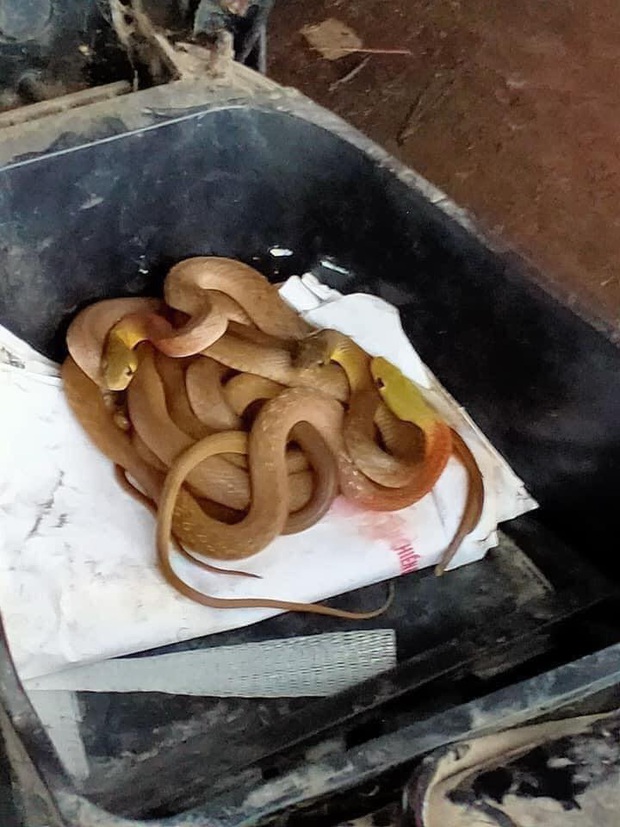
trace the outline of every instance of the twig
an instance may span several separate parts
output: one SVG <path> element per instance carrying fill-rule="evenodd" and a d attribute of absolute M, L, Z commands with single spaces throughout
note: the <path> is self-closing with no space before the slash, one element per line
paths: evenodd
<path fill-rule="evenodd" d="M 392 55 L 410 55 L 412 54 L 411 50 L 401 49 L 375 49 L 359 47 L 346 48 L 338 46 L 333 50 L 336 51 L 350 53 L 364 53 L 369 54 Z"/>
<path fill-rule="evenodd" d="M 396 139 L 398 146 L 403 146 L 406 141 L 413 136 L 418 129 L 422 120 L 446 97 L 452 85 L 452 81 L 442 81 L 441 85 L 432 80 L 416 97 L 412 103 L 403 124 L 397 134 Z"/>
<path fill-rule="evenodd" d="M 357 66 L 340 78 L 329 85 L 329 92 L 333 92 L 337 87 L 350 81 L 359 73 L 360 73 L 370 60 L 370 55 L 364 58 L 363 58 Z"/>

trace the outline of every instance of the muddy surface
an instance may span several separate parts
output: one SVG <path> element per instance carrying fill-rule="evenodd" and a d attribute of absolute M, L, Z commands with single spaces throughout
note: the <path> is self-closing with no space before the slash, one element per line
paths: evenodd
<path fill-rule="evenodd" d="M 533 0 L 498 3 L 491 0 L 323 0 L 277 0 L 270 29 L 269 74 L 281 83 L 294 86 L 341 115 L 468 208 L 486 228 L 530 258 L 568 293 L 620 328 L 620 6 L 613 0 L 559 0 L 546 4 Z M 409 55 L 351 54 L 331 62 L 309 48 L 299 29 L 331 16 L 349 25 L 369 48 L 411 50 Z"/>

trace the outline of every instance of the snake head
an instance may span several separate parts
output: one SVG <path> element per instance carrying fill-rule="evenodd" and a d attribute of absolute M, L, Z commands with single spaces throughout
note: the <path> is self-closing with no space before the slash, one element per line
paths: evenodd
<path fill-rule="evenodd" d="M 382 396 L 388 395 L 392 394 L 397 387 L 407 380 L 399 369 L 383 357 L 375 357 L 371 360 L 370 367 L 373 380 L 375 384 Z"/>
<path fill-rule="evenodd" d="M 121 391 L 127 388 L 136 372 L 139 365 L 138 347 L 142 342 L 157 338 L 170 336 L 174 331 L 169 322 L 158 313 L 144 312 L 137 312 L 128 314 L 115 323 L 108 332 L 101 360 L 101 369 L 105 386 L 111 391 Z"/>
<path fill-rule="evenodd" d="M 322 366 L 327 364 L 331 361 L 332 349 L 330 340 L 328 335 L 330 331 L 324 330 L 320 330 L 298 341 L 293 356 L 293 366 L 300 369 L 307 369 Z"/>
<path fill-rule="evenodd" d="M 138 368 L 139 362 L 136 351 L 128 347 L 121 341 L 114 338 L 109 338 L 101 364 L 101 369 L 105 386 L 110 391 L 121 391 L 126 389 L 130 383 Z"/>
<path fill-rule="evenodd" d="M 382 357 L 376 357 L 371 360 L 370 368 L 374 383 L 387 406 L 400 420 L 409 421 L 422 427 L 428 422 L 438 421 L 438 415 L 427 402 L 421 389 L 418 385 L 407 377 L 394 365 Z"/>

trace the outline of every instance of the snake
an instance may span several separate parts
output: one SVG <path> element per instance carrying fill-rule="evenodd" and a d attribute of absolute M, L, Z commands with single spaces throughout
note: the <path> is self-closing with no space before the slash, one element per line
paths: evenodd
<path fill-rule="evenodd" d="M 282 300 L 278 292 L 263 275 L 253 268 L 239 261 L 227 258 L 198 256 L 186 259 L 173 266 L 166 277 L 164 287 L 164 299 L 169 306 L 192 315 L 201 316 L 202 303 L 200 297 L 204 291 L 220 291 L 237 304 L 247 315 L 258 329 L 275 337 L 287 339 L 299 339 L 307 335 L 313 328 Z M 192 354 L 206 348 L 193 348 Z M 221 334 L 213 337 L 214 341 L 220 338 Z M 209 314 L 215 317 L 219 314 Z"/>
<path fill-rule="evenodd" d="M 175 535 L 171 532 L 171 539 L 176 551 L 187 560 L 197 567 L 209 572 L 213 573 L 252 578 L 257 579 L 262 579 L 261 576 L 254 573 L 237 570 L 221 568 L 213 565 L 192 555 L 181 543 Z M 154 501 L 148 497 L 128 480 L 126 470 L 119 465 L 115 465 L 114 468 L 115 477 L 120 487 L 125 491 L 133 498 L 147 509 L 156 520 L 157 518 L 157 507 Z"/>
<path fill-rule="evenodd" d="M 373 481 L 397 488 L 399 501 L 405 495 L 411 494 L 411 504 L 432 490 L 446 466 L 450 455 L 454 454 L 464 467 L 468 478 L 468 491 L 464 511 L 456 531 L 436 568 L 436 574 L 442 575 L 464 539 L 478 525 L 484 505 L 484 487 L 482 475 L 471 450 L 455 429 L 449 428 L 426 401 L 420 388 L 384 357 L 372 358 L 348 337 L 337 331 L 326 329 L 310 335 L 299 343 L 294 363 L 305 366 L 324 365 L 331 361 L 339 363 L 345 371 L 350 385 L 351 397 L 344 427 L 344 435 L 346 446 L 356 465 Z M 375 423 L 381 399 L 400 422 L 417 426 L 422 433 L 424 441 L 423 458 L 411 461 L 416 452 L 391 456 L 374 442 Z M 384 413 L 384 442 L 393 449 L 404 442 L 402 429 L 395 431 L 393 422 L 386 422 Z M 386 501 L 384 492 L 380 500 Z"/>
<path fill-rule="evenodd" d="M 171 358 L 156 349 L 153 354 L 157 372 L 163 385 L 166 406 L 171 419 L 177 427 L 193 439 L 198 440 L 209 435 L 220 428 L 213 426 L 196 415 L 190 396 L 190 387 L 187 376 L 194 362 L 178 358 Z M 216 383 L 208 383 L 209 387 Z"/>
<path fill-rule="evenodd" d="M 119 483 L 157 516 L 158 565 L 169 584 L 191 599 L 212 607 L 273 607 L 358 618 L 375 616 L 382 611 L 360 614 L 270 599 L 226 600 L 209 597 L 181 582 L 170 564 L 170 542 L 186 557 L 211 571 L 243 575 L 249 573 L 221 569 L 194 557 L 184 548 L 213 559 L 239 560 L 256 554 L 278 535 L 304 530 L 321 518 L 339 492 L 368 510 L 389 511 L 406 507 L 430 492 L 453 453 L 465 466 L 469 482 L 467 502 L 459 526 L 436 571 L 441 574 L 463 540 L 480 518 L 484 494 L 480 472 L 467 444 L 428 405 L 419 389 L 385 360 L 367 354 L 348 337 L 331 330 L 316 332 L 281 300 L 273 286 L 253 268 L 230 259 L 197 256 L 173 266 L 164 283 L 164 300 L 136 298 L 105 300 L 83 310 L 68 329 L 69 355 L 62 369 L 69 405 L 95 444 L 116 464 Z"/>
<path fill-rule="evenodd" d="M 127 387 L 137 369 L 138 363 L 136 349 L 141 342 L 150 341 L 164 354 L 175 357 L 194 355 L 217 342 L 226 331 L 230 321 L 247 325 L 250 320 L 261 331 L 271 336 L 296 339 L 307 335 L 311 328 L 296 312 L 283 302 L 273 287 L 258 271 L 238 261 L 220 257 L 193 257 L 180 262 L 171 268 L 165 280 L 164 295 L 167 306 L 190 316 L 183 326 L 176 329 L 160 312 L 161 302 L 148 309 L 143 307 L 118 318 L 106 328 L 108 335 L 107 349 L 102 361 L 108 389 L 120 391 Z M 122 365 L 121 371 L 115 371 L 114 364 Z"/>
<path fill-rule="evenodd" d="M 148 343 L 140 344 L 140 366 L 127 390 L 127 401 L 131 420 L 138 434 L 147 446 L 166 466 L 170 466 L 176 457 L 195 441 L 177 426 L 171 418 L 166 403 L 164 384 L 156 369 L 154 351 Z M 193 470 L 187 481 L 195 494 L 234 509 L 242 510 L 248 507 L 251 497 L 250 480 L 246 471 L 218 455 L 210 458 Z M 313 481 L 311 472 L 303 471 L 290 476 L 290 507 L 294 512 L 306 506 L 312 495 Z"/>
<path fill-rule="evenodd" d="M 79 312 L 69 326 L 66 336 L 66 342 L 69 353 L 84 373 L 100 387 L 109 390 L 116 390 L 115 385 L 119 384 L 126 388 L 135 369 L 131 349 L 121 344 L 117 347 L 114 343 L 111 354 L 102 352 L 110 331 L 122 320 L 131 316 L 136 324 L 141 317 L 154 315 L 165 310 L 162 300 L 145 297 L 128 297 L 102 300 L 88 306 Z M 108 362 L 111 358 L 112 362 L 111 372 Z"/>
<path fill-rule="evenodd" d="M 240 374 L 222 383 L 223 374 L 228 369 L 208 357 L 204 356 L 190 363 L 185 376 L 186 391 L 192 406 L 203 423 L 207 423 L 215 430 L 236 430 L 242 427 L 244 415 L 247 421 L 248 409 L 257 402 L 275 395 L 285 386 L 251 374 Z M 305 470 L 309 467 L 304 452 L 292 447 L 287 450 L 287 467 L 290 474 Z M 242 456 L 238 456 L 236 462 L 240 467 L 247 468 L 247 463 Z M 229 455 L 229 461 L 236 461 Z"/>
<path fill-rule="evenodd" d="M 283 385 L 315 389 L 332 396 L 342 402 L 346 401 L 350 393 L 346 375 L 339 365 L 331 364 L 307 367 L 295 365 L 290 349 L 281 344 L 261 343 L 255 339 L 250 342 L 246 335 L 228 330 L 219 340 L 203 351 L 205 355 L 236 371 L 258 375 Z"/>
<path fill-rule="evenodd" d="M 192 409 L 201 422 L 216 430 L 238 430 L 242 427 L 241 415 L 232 408 L 224 394 L 222 381 L 229 368 L 206 356 L 193 360 L 188 366 L 185 377 L 187 394 Z M 206 388 L 210 389 L 208 393 L 204 393 Z"/>
<path fill-rule="evenodd" d="M 354 612 L 337 609 L 317 604 L 268 598 L 216 598 L 191 587 L 175 573 L 170 560 L 170 535 L 174 502 L 178 496 L 184 477 L 196 464 L 221 451 L 231 452 L 237 449 L 245 451 L 247 436 L 244 432 L 229 431 L 213 435 L 193 445 L 172 467 L 166 479 L 162 495 L 165 506 L 159 509 L 157 527 L 157 547 L 159 566 L 167 582 L 179 592 L 193 601 L 210 608 L 225 609 L 254 608 L 269 608 L 328 616 L 342 619 L 363 620 L 378 617 L 388 609 L 393 599 L 394 591 L 392 587 L 385 603 L 377 609 L 369 612 Z"/>
<path fill-rule="evenodd" d="M 371 619 L 385 612 L 393 598 L 393 590 L 384 605 L 371 612 L 352 612 L 319 605 L 266 598 L 225 599 L 212 597 L 194 589 L 176 575 L 170 561 L 170 541 L 173 511 L 184 480 L 190 471 L 206 459 L 220 453 L 234 452 L 247 453 L 252 459 L 251 470 L 260 477 L 248 515 L 240 524 L 229 527 L 214 525 L 214 532 L 220 534 L 219 542 L 226 542 L 225 533 L 233 535 L 235 544 L 243 546 L 244 556 L 254 553 L 257 549 L 257 531 L 269 531 L 273 540 L 286 521 L 286 488 L 281 485 L 285 475 L 284 458 L 288 431 L 304 420 L 321 432 L 323 425 L 323 416 L 328 416 L 324 426 L 330 431 L 333 408 L 329 397 L 319 400 L 297 389 L 292 389 L 271 400 L 259 414 L 250 434 L 232 431 L 215 434 L 196 443 L 175 461 L 166 477 L 157 518 L 157 549 L 160 568 L 166 579 L 181 593 L 198 603 L 213 608 L 244 608 L 257 607 L 283 609 L 347 619 Z M 313 401 L 312 408 L 308 408 L 308 401 Z"/>
<path fill-rule="evenodd" d="M 468 479 L 468 487 L 465 507 L 456 531 L 435 570 L 437 575 L 441 575 L 455 555 L 465 537 L 472 532 L 480 520 L 484 505 L 484 483 L 482 475 L 472 451 L 457 431 L 451 428 L 451 451 L 465 468 Z M 371 371 L 380 393 L 390 409 L 399 419 L 419 422 L 433 416 L 432 410 L 425 400 L 419 388 L 394 365 L 382 357 L 375 357 L 371 363 Z"/>
<path fill-rule="evenodd" d="M 476 460 L 471 450 L 465 441 L 455 429 L 451 429 L 454 454 L 464 467 L 468 478 L 468 491 L 464 510 L 456 531 L 435 569 L 436 576 L 441 576 L 455 555 L 466 536 L 472 532 L 478 524 L 482 515 L 484 504 L 484 481 Z"/>
<path fill-rule="evenodd" d="M 105 375 L 109 368 L 114 376 L 134 376 L 138 363 L 137 348 L 144 339 L 144 317 L 152 326 L 154 317 L 159 318 L 166 327 L 167 322 L 155 313 L 163 308 L 157 300 L 135 298 L 104 301 L 86 308 L 70 326 L 67 338 L 70 351 L 77 361 L 98 384 L 104 384 L 100 364 Z M 142 429 L 132 437 L 142 459 L 154 458 L 155 467 L 169 464 L 176 454 L 204 433 L 190 405 L 185 404 L 179 366 L 172 364 L 175 360 L 162 360 L 158 354 L 154 354 L 155 366 L 149 349 L 141 378 L 132 392 L 129 388 L 128 401 Z M 195 493 L 223 506 L 240 511 L 248 505 L 250 493 L 247 473 L 232 466 L 238 458 L 229 457 L 227 461 L 215 457 L 211 474 L 207 469 L 199 469 L 198 489 Z M 310 472 L 296 475 L 292 482 L 292 511 L 299 512 L 308 502 L 312 493 L 313 478 Z M 288 459 L 292 472 L 307 470 L 307 463 L 303 455 L 293 450 L 289 452 Z M 304 519 L 298 513 L 286 530 L 292 532 L 307 526 L 310 512 L 306 511 Z M 147 405 L 135 402 L 137 385 L 142 387 L 149 401 Z M 269 331 L 281 332 L 281 326 L 264 324 Z M 168 382 L 163 382 L 155 367 L 167 374 Z M 237 423 L 228 421 L 210 424 L 230 427 Z M 111 339 L 108 329 L 116 329 L 117 338 Z M 117 383 L 108 381 L 107 386 L 118 387 Z M 273 293 L 269 298 L 273 306 Z M 171 386 L 171 374 L 175 379 Z M 210 360 L 204 359 L 205 367 Z M 128 363 L 132 369 L 126 371 Z"/>
<path fill-rule="evenodd" d="M 398 489 L 391 489 L 376 484 L 361 471 L 356 461 L 352 461 L 348 447 L 342 436 L 343 410 L 332 397 L 331 412 L 331 428 L 325 433 L 331 449 L 337 458 L 340 488 L 342 493 L 363 507 L 374 510 L 398 510 L 411 504 L 428 492 L 444 468 L 450 453 L 450 449 L 443 451 L 434 465 L 427 461 L 424 477 L 419 473 L 414 478 L 409 470 L 408 484 Z M 270 399 L 282 393 L 285 386 L 263 376 L 244 373 L 229 380 L 224 387 L 224 396 L 238 415 L 242 414 L 246 408 L 258 399 Z M 383 436 L 388 440 L 391 433 L 393 443 L 415 445 L 416 456 L 420 457 L 420 439 L 416 433 L 414 437 L 407 429 L 405 441 L 401 439 L 404 429 L 415 427 L 398 419 L 386 408 L 381 419 Z M 372 391 L 378 402 L 381 401 L 377 393 Z M 356 366 L 352 365 L 347 368 L 353 372 Z M 368 381 L 372 383 L 372 377 L 368 373 Z M 316 388 L 314 392 L 317 396 L 321 392 Z"/>
<path fill-rule="evenodd" d="M 332 429 L 339 426 L 335 418 L 343 414 L 333 407 L 338 404 L 329 398 L 301 389 L 288 389 L 266 403 L 259 413 L 249 434 L 244 431 L 228 431 L 205 438 L 209 447 L 201 462 L 191 464 L 190 470 L 181 474 L 181 480 L 189 479 L 200 466 L 227 452 L 224 448 L 229 444 L 233 445 L 231 452 L 248 455 L 252 497 L 247 512 L 241 521 L 233 525 L 226 525 L 212 519 L 209 529 L 210 556 L 239 559 L 253 555 L 282 533 L 289 518 L 290 504 L 290 488 L 286 465 L 286 449 L 290 433 L 299 423 L 305 423 L 316 433 L 308 434 L 306 450 L 311 462 L 315 462 L 318 480 L 313 499 L 320 499 L 323 514 L 331 504 L 337 492 L 335 461 L 329 450 L 319 455 L 309 448 L 310 444 L 321 445 L 329 441 Z M 160 514 L 173 513 L 174 501 L 167 500 L 165 488 L 159 506 Z M 176 459 L 171 465 L 168 477 L 178 474 Z M 189 448 L 179 456 L 194 456 Z M 223 438 L 225 434 L 235 434 L 227 441 Z M 296 437 L 303 443 L 305 435 L 300 434 Z"/>
<path fill-rule="evenodd" d="M 377 388 L 376 368 L 382 363 L 377 358 L 373 359 L 351 339 L 338 331 L 326 329 L 316 332 L 299 343 L 294 360 L 295 365 L 316 366 L 336 362 L 342 366 L 347 377 L 350 389 L 350 398 L 343 431 L 346 447 L 356 466 L 372 481 L 384 488 L 394 488 L 394 499 L 409 506 L 430 491 L 445 468 L 452 450 L 450 430 L 440 417 L 426 404 L 421 394 L 409 392 L 407 399 L 407 416 L 392 410 L 400 421 L 416 426 L 423 434 L 423 456 L 420 458 L 419 443 L 414 443 L 414 451 L 409 457 L 401 450 L 408 442 L 402 441 L 400 455 L 396 456 L 382 449 L 375 440 L 375 429 L 382 398 Z M 398 387 L 390 374 L 386 398 L 391 399 Z M 382 434 L 384 441 L 392 434 L 395 438 L 394 425 Z M 400 436 L 405 425 L 397 429 Z M 384 502 L 388 494 L 383 493 L 381 498 Z"/>
<path fill-rule="evenodd" d="M 227 439 L 227 445 L 211 446 L 208 453 L 226 453 L 245 449 L 248 436 L 243 432 L 228 432 L 212 435 L 193 445 L 178 458 L 166 477 L 154 469 L 138 455 L 128 434 L 117 427 L 97 384 L 81 369 L 70 355 L 62 364 L 61 373 L 68 404 L 90 439 L 114 464 L 122 469 L 122 476 L 129 475 L 139 488 L 131 493 L 143 501 L 148 508 L 154 502 L 158 507 L 158 535 L 157 546 L 160 571 L 170 586 L 192 600 L 206 606 L 219 609 L 268 608 L 317 614 L 353 619 L 364 619 L 378 616 L 387 609 L 393 598 L 392 589 L 385 604 L 375 611 L 363 613 L 348 612 L 316 604 L 308 604 L 268 598 L 214 598 L 193 589 L 178 577 L 172 567 L 169 556 L 171 531 L 174 531 L 174 539 L 198 552 L 205 533 L 209 534 L 213 521 L 221 528 L 222 524 L 204 515 L 197 502 L 185 489 L 175 490 L 178 478 L 175 474 L 185 475 L 185 465 L 198 466 L 205 456 L 195 458 L 191 452 L 204 447 L 209 440 Z M 251 539 L 243 548 L 244 557 L 256 545 Z M 249 573 L 218 569 L 218 573 L 246 575 Z M 271 536 L 273 529 L 265 520 L 264 528 Z M 282 518 L 282 508 L 278 514 L 278 525 Z M 261 532 L 261 526 L 258 522 L 255 526 Z"/>

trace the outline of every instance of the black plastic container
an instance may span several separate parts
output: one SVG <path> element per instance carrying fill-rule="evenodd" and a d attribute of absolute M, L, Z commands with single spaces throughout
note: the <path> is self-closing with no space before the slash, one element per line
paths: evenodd
<path fill-rule="evenodd" d="M 620 667 L 620 626 L 613 568 L 620 447 L 620 356 L 608 330 L 549 292 L 539 275 L 512 254 L 494 249 L 447 198 L 338 119 L 301 96 L 238 67 L 222 89 L 194 82 L 173 83 L 0 132 L 0 322 L 48 356 L 62 359 L 65 327 L 80 306 L 104 297 L 157 292 L 168 266 L 189 255 L 214 254 L 244 259 L 276 280 L 317 266 L 327 257 L 341 268 L 320 273 L 342 292 L 371 291 L 399 306 L 406 331 L 423 358 L 506 457 L 542 505 L 539 511 L 505 526 L 500 547 L 483 560 L 437 580 L 429 571 L 398 579 L 395 605 L 375 625 L 397 629 L 399 666 L 389 675 L 321 702 L 194 699 L 153 696 L 82 696 L 83 736 L 93 766 L 80 790 L 60 765 L 16 678 L 5 644 L 0 673 L 1 722 L 24 808 L 44 803 L 48 822 L 68 825 L 181 824 L 253 824 L 294 812 L 293 821 L 333 823 L 393 794 L 422 754 L 435 747 L 507 723 L 518 723 L 592 695 L 595 708 L 616 704 Z M 249 628 L 173 647 L 179 649 L 347 628 L 339 621 L 284 615 Z M 384 593 L 378 586 L 341 598 L 348 607 L 375 605 Z M 307 750 L 318 743 L 333 745 L 319 762 Z M 172 724 L 185 721 L 184 739 L 171 743 Z M 275 246 L 289 248 L 294 255 L 277 259 L 268 252 Z"/>

